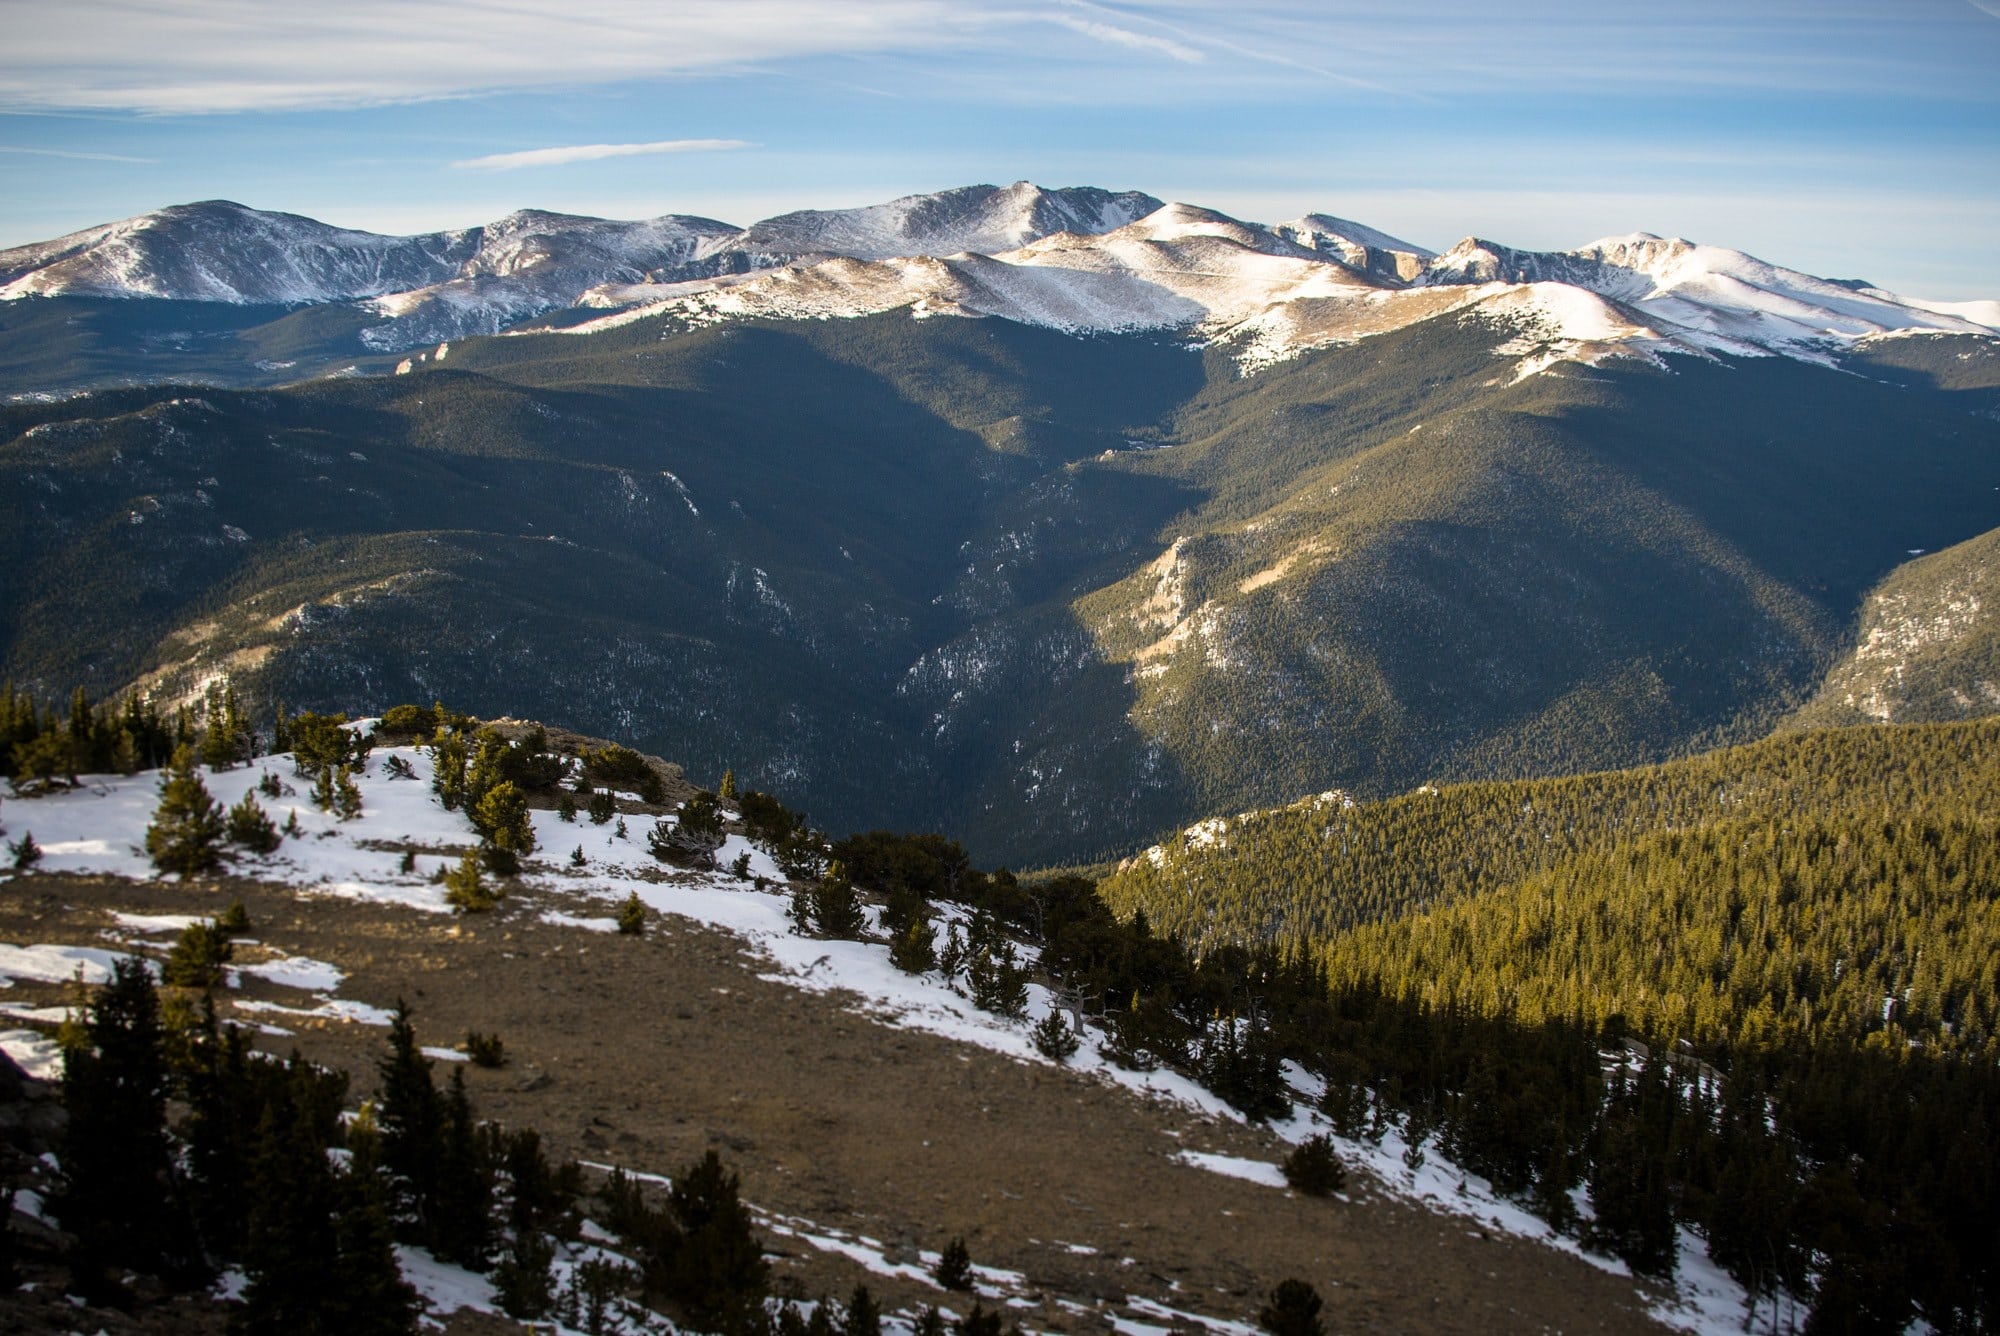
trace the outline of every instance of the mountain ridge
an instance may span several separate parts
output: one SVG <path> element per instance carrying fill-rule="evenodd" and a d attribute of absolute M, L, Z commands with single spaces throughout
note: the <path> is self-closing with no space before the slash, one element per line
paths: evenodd
<path fill-rule="evenodd" d="M 1045 189 L 1025 182 L 963 187 L 854 208 L 794 211 L 745 226 L 677 214 L 626 223 L 522 209 L 481 227 L 389 238 L 220 201 L 177 206 L 0 253 L 0 299 L 62 296 L 298 305 L 362 304 L 353 349 L 394 354 L 588 307 L 617 310 L 613 318 L 827 318 L 906 308 L 913 313 L 996 316 L 1076 332 L 1180 330 L 1238 346 L 1245 370 L 1482 302 L 1535 310 L 1557 348 L 1520 372 L 1534 375 L 1556 360 L 1596 361 L 1608 356 L 1770 354 L 1825 361 L 1836 348 L 1885 334 L 1932 331 L 1990 336 L 2000 332 L 2000 301 L 1931 302 L 1906 299 L 1856 280 L 1821 279 L 1728 249 L 1636 232 L 1557 252 L 1526 251 L 1471 236 L 1441 254 L 1352 221 L 1317 212 L 1276 225 L 1241 221 L 1212 209 L 1089 186 Z M 587 317 L 573 327 L 589 332 L 606 326 Z"/>

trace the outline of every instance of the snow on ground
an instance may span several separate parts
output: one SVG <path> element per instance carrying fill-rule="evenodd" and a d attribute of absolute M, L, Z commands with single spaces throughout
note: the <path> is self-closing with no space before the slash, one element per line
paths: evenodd
<path fill-rule="evenodd" d="M 53 1038 L 39 1031 L 31 1030 L 0 1031 L 0 1049 L 29 1076 L 48 1081 L 60 1079 L 62 1067 L 60 1048 Z"/>
<path fill-rule="evenodd" d="M 1030 984 L 1026 1017 L 1012 1021 L 980 1010 L 938 975 L 911 976 L 893 968 L 881 943 L 809 939 L 793 934 L 782 876 L 766 853 L 733 834 L 717 854 L 723 869 L 747 853 L 749 881 L 726 872 L 692 873 L 669 869 L 647 851 L 651 818 L 627 813 L 623 838 L 614 823 L 564 822 L 551 810 L 531 813 L 538 847 L 521 877 L 540 915 L 552 922 L 603 931 L 614 908 L 633 893 L 652 911 L 724 930 L 744 939 L 767 963 L 762 976 L 807 991 L 837 995 L 853 1009 L 879 1021 L 968 1043 L 1022 1062 L 1043 1062 L 1028 1032 L 1053 1006 L 1047 989 Z M 300 831 L 270 857 L 242 859 L 238 871 L 312 894 L 330 894 L 444 913 L 442 890 L 429 879 L 475 845 L 476 836 L 463 814 L 445 811 L 430 790 L 431 758 L 416 748 L 378 748 L 358 782 L 363 794 L 362 816 L 341 824 L 295 793 L 263 802 L 280 824 L 295 815 Z M 33 830 L 46 852 L 44 870 L 149 877 L 142 840 L 156 800 L 157 775 L 93 777 L 80 789 L 9 803 L 9 825 Z M 1624 1265 L 1595 1255 L 1429 1149 L 1413 1153 L 1393 1125 L 1377 1139 L 1334 1138 L 1342 1158 L 1395 1193 L 1497 1230 L 1544 1243 L 1622 1275 Z M 1680 1286 L 1654 1310 L 1669 1325 L 1703 1333 L 1739 1330 L 1746 1299 L 1689 1235 L 1683 1239 Z M 331 996 L 343 977 L 332 965 L 295 957 L 243 967 L 242 972 L 313 993 L 312 1006 L 238 1000 L 237 1010 L 279 1018 L 320 1018 L 387 1026 L 391 1015 L 379 1007 Z M 1070 1067 L 1144 1096 L 1217 1118 L 1241 1119 L 1225 1102 L 1187 1077 L 1168 1070 L 1135 1071 L 1110 1061 L 1097 1031 L 1083 1034 Z M 88 947 L 0 945 L 0 975 L 62 983 L 82 967 L 89 982 L 105 980 L 116 953 Z M 1292 1144 L 1332 1128 L 1315 1110 L 1320 1083 L 1294 1066 L 1286 1073 L 1301 1102 L 1272 1130 Z M 217 800 L 232 804 L 268 771 L 303 793 L 288 758 L 268 758 L 245 768 L 203 777 Z M 1282 1188 L 1282 1173 L 1275 1164 L 1184 1151 L 1176 1156 L 1189 1167 Z M 774 1220 L 771 1227 L 867 1265 L 894 1267 L 865 1243 L 801 1223 Z M 0 1043 L 17 1061 L 50 1063 L 53 1045 L 31 1032 L 15 1032 Z M 955 906 L 938 906 L 940 939 L 968 916 Z M 391 778 L 383 762 L 398 755 L 417 773 L 415 781 Z M 1019 1278 L 981 1275 L 997 1293 L 1012 1288 Z M 169 915 L 122 926 L 165 929 Z M 416 851 L 416 872 L 399 870 L 405 850 Z"/>
<path fill-rule="evenodd" d="M 423 1249 L 405 1245 L 395 1245 L 397 1259 L 404 1278 L 416 1289 L 430 1311 L 437 1314 L 448 1314 L 467 1308 L 490 1312 L 498 1310 L 493 1284 L 485 1278 L 462 1268 L 438 1261 Z"/>
<path fill-rule="evenodd" d="M 112 916 L 119 927 L 128 929 L 140 936 L 169 933 L 178 933 L 190 925 L 200 920 L 200 916 L 175 914 L 163 915 L 145 915 L 119 912 Z"/>
<path fill-rule="evenodd" d="M 337 989 L 345 977 L 344 973 L 333 965 L 303 957 L 281 957 L 263 963 L 241 966 L 234 969 L 237 974 L 256 976 L 276 985 L 314 992 L 329 992 Z"/>
<path fill-rule="evenodd" d="M 125 956 L 121 953 L 91 947 L 47 945 L 17 946 L 0 943 L 0 987 L 9 986 L 17 979 L 49 983 L 63 983 L 79 978 L 86 984 L 102 984 L 110 979 L 113 965 Z"/>
<path fill-rule="evenodd" d="M 1180 1151 L 1172 1157 L 1179 1162 L 1216 1173 L 1275 1188 L 1286 1189 L 1288 1185 L 1281 1166 L 1267 1162 L 1219 1154 L 1189 1151 Z"/>

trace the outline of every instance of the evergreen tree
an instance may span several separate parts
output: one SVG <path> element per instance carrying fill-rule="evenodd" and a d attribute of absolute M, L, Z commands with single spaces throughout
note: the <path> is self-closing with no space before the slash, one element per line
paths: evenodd
<path fill-rule="evenodd" d="M 981 941 L 977 947 L 970 949 L 966 967 L 967 984 L 974 1004 L 981 1008 L 1009 1018 L 1018 1018 L 1025 1014 L 1027 998 L 1027 971 L 1018 964 L 1012 943 L 996 933 L 992 941 Z"/>
<path fill-rule="evenodd" d="M 1312 1285 L 1299 1279 L 1286 1279 L 1275 1288 L 1269 1301 L 1259 1310 L 1258 1323 L 1271 1336 L 1324 1336 L 1324 1327 L 1320 1317 L 1324 1303 Z"/>
<path fill-rule="evenodd" d="M 891 964 L 905 973 L 920 975 L 936 967 L 935 929 L 926 915 L 919 911 L 907 925 L 892 937 L 890 948 Z"/>
<path fill-rule="evenodd" d="M 829 865 L 826 873 L 809 892 L 809 921 L 814 935 L 826 938 L 857 939 L 864 928 L 866 920 L 859 898 L 843 864 L 836 860 Z"/>
<path fill-rule="evenodd" d="M 239 1026 L 218 1027 L 212 1000 L 204 999 L 202 1039 L 192 1047 L 190 1065 L 183 1082 L 189 1113 L 181 1131 L 187 1147 L 190 1205 L 201 1238 L 213 1256 L 240 1258 L 247 1233 L 251 1173 L 258 1146 L 258 1123 L 265 1103 L 261 1085 L 251 1065 L 248 1041 Z"/>
<path fill-rule="evenodd" d="M 472 1114 L 465 1088 L 463 1067 L 453 1065 L 450 1082 L 443 1098 L 439 1158 L 436 1175 L 436 1197 L 427 1240 L 438 1258 L 479 1272 L 489 1265 L 493 1179 L 485 1145 Z"/>
<path fill-rule="evenodd" d="M 503 780 L 488 788 L 478 800 L 471 814 L 474 823 L 489 844 L 516 859 L 533 852 L 536 845 L 526 797 L 520 787 L 511 781 Z"/>
<path fill-rule="evenodd" d="M 616 918 L 618 932 L 625 935 L 642 935 L 645 929 L 646 919 L 646 907 L 635 892 L 631 892 L 621 905 Z"/>
<path fill-rule="evenodd" d="M 456 868 L 445 874 L 445 900 L 450 907 L 461 913 L 476 913 L 491 910 L 500 900 L 498 889 L 489 886 L 482 876 L 480 854 L 476 850 L 463 856 Z"/>
<path fill-rule="evenodd" d="M 1037 1051 L 1054 1062 L 1066 1064 L 1079 1050 L 1080 1038 L 1065 1020 L 1060 1010 L 1052 1007 L 1048 1014 L 1032 1029 L 1031 1036 Z"/>
<path fill-rule="evenodd" d="M 158 870 L 188 878 L 214 869 L 219 865 L 225 828 L 224 814 L 195 772 L 192 752 L 184 746 L 178 748 L 160 782 L 158 807 L 146 833 L 146 850 Z"/>
<path fill-rule="evenodd" d="M 413 1223 L 417 1238 L 430 1238 L 434 1231 L 440 1165 L 443 1151 L 446 1110 L 433 1082 L 431 1062 L 420 1053 L 406 1004 L 399 1000 L 391 1018 L 388 1054 L 378 1064 L 379 1090 L 376 1104 L 382 1163 L 395 1185 L 394 1202 L 401 1217 Z"/>
<path fill-rule="evenodd" d="M 290 1336 L 295 1333 L 335 1335 L 327 1319 L 344 1305 L 338 1273 L 339 1240 L 335 1220 L 338 1204 L 335 1178 L 323 1145 L 305 1120 L 295 1118 L 281 1100 L 266 1103 L 257 1136 L 258 1147 L 248 1191 L 248 1218 L 243 1262 L 247 1277 L 240 1325 L 246 1336 Z"/>
<path fill-rule="evenodd" d="M 240 740 L 234 731 L 237 721 L 229 717 L 224 705 L 219 685 L 211 684 L 206 696 L 205 723 L 200 750 L 200 761 L 212 771 L 222 771 L 231 768 L 239 758 L 241 751 Z"/>
<path fill-rule="evenodd" d="M 199 1261 L 190 1250 L 166 1127 L 168 1083 L 158 999 L 149 973 L 140 961 L 127 957 L 115 962 L 111 978 L 92 1001 L 84 1026 L 83 1042 L 66 1053 L 62 1100 L 68 1117 L 60 1153 L 63 1177 L 54 1206 L 58 1220 L 76 1237 L 70 1264 L 80 1291 L 89 1297 L 109 1294 L 115 1267 L 186 1281 L 199 1271 Z"/>
<path fill-rule="evenodd" d="M 162 982 L 172 987 L 205 990 L 213 989 L 223 982 L 227 965 L 233 956 L 233 946 L 228 934 L 212 921 L 196 920 L 183 927 L 162 969 Z"/>
<path fill-rule="evenodd" d="M 7 846 L 12 868 L 17 872 L 26 872 L 43 858 L 43 851 L 35 842 L 31 831 L 25 831 L 19 840 L 10 842 Z"/>
<path fill-rule="evenodd" d="M 1599 1130 L 1588 1182 L 1593 1217 L 1585 1238 L 1592 1247 L 1619 1257 L 1641 1275 L 1668 1277 L 1674 1272 L 1676 1255 L 1673 1204 L 1661 1142 L 1637 1111 L 1615 1104 L 1606 1113 Z"/>
<path fill-rule="evenodd" d="M 968 1248 L 963 1237 L 955 1237 L 946 1244 L 932 1270 L 932 1278 L 942 1287 L 950 1291 L 970 1292 L 973 1287 L 973 1276 Z"/>
<path fill-rule="evenodd" d="M 759 1318 L 769 1272 L 747 1210 L 740 1200 L 738 1175 L 725 1171 L 713 1149 L 700 1161 L 675 1177 L 669 1196 L 669 1212 L 678 1237 L 667 1269 L 667 1294 L 682 1306 L 695 1326 L 706 1330 L 739 1331 L 754 1326 Z"/>
<path fill-rule="evenodd" d="M 1002 1336 L 1003 1327 L 1001 1313 L 986 1309 L 982 1303 L 975 1300 L 972 1311 L 952 1325 L 954 1336 Z"/>
<path fill-rule="evenodd" d="M 259 803 L 253 791 L 246 791 L 242 799 L 227 811 L 226 830 L 228 841 L 254 854 L 267 854 L 276 850 L 283 841 L 275 824 Z"/>
<path fill-rule="evenodd" d="M 862 1284 L 856 1286 L 845 1308 L 841 1328 L 841 1336 L 881 1336 L 881 1308 L 866 1285 Z"/>
<path fill-rule="evenodd" d="M 493 1272 L 493 1284 L 501 1310 L 511 1317 L 526 1321 L 540 1318 L 550 1314 L 555 1298 L 552 1268 L 555 1253 L 553 1243 L 537 1229 L 519 1229 L 508 1246 L 508 1252 Z"/>
<path fill-rule="evenodd" d="M 331 770 L 331 809 L 338 820 L 345 822 L 356 819 L 362 814 L 363 808 L 362 794 L 354 780 L 354 769 L 344 763 Z"/>

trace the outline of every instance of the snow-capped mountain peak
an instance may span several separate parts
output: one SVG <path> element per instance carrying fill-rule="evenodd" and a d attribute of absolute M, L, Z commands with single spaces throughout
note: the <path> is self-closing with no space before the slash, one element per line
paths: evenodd
<path fill-rule="evenodd" d="M 1246 368 L 1475 307 L 1507 328 L 1496 349 L 1528 348 L 1522 367 L 1664 351 L 1827 358 L 1844 341 L 1908 332 L 2000 333 L 2000 302 L 1914 302 L 1856 280 L 1822 279 L 1725 248 L 1638 231 L 1558 252 L 1528 251 L 1469 236 L 1440 255 L 1369 226 L 1323 212 L 1269 225 L 1136 192 L 1015 182 L 912 195 L 865 207 L 791 212 L 744 227 L 682 214 L 623 222 L 524 209 L 482 226 L 403 237 L 378 236 L 221 200 L 181 205 L 0 253 L 0 298 L 88 295 L 257 304 L 364 302 L 383 319 L 360 337 L 381 352 L 511 328 L 540 313 L 576 305 L 621 308 L 613 323 L 656 313 L 700 321 L 746 317 L 817 318 L 906 309 L 917 315 L 989 315 L 1070 330 L 1178 329 L 1232 346 Z"/>

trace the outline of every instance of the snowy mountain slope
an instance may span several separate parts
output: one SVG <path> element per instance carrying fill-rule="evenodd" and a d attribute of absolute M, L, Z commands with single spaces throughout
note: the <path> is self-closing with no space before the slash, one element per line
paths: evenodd
<path fill-rule="evenodd" d="M 1006 187 L 979 185 L 904 197 L 879 205 L 832 211 L 808 210 L 778 216 L 752 225 L 725 248 L 745 255 L 793 257 L 830 254 L 870 259 L 1010 250 L 1056 232 L 1104 233 L 1156 211 L 1162 202 L 1139 192 L 1112 192 L 1092 187 L 1046 190 L 1023 180 Z"/>
<path fill-rule="evenodd" d="M 1178 328 L 1232 348 L 1243 371 L 1252 372 L 1309 350 L 1376 335 L 1474 307 L 1496 326 L 1495 354 L 1515 359 L 1515 380 L 1562 362 L 1682 354 L 1782 355 L 1818 362 L 1857 339 L 1911 332 L 2000 333 L 2000 303 L 1913 303 L 1881 291 L 1779 268 L 1736 251 L 1637 234 L 1562 253 L 1523 252 L 1471 238 L 1440 256 L 1363 226 L 1321 214 L 1267 227 L 1187 204 L 1169 204 L 1105 232 L 1061 231 L 991 255 L 959 254 L 928 262 L 845 258 L 703 283 L 596 291 L 588 300 L 604 306 L 658 303 L 655 313 L 700 323 L 732 318 L 830 318 L 908 308 L 914 314 L 989 315 L 1082 333 Z M 584 333 L 628 322 L 636 313 L 576 327 Z M 880 234 L 848 234 L 858 250 L 883 243 Z"/>
<path fill-rule="evenodd" d="M 478 254 L 478 229 L 399 238 L 334 228 L 304 217 L 259 211 L 224 200 L 174 206 L 48 241 L 0 252 L 0 298 L 67 295 L 170 298 L 178 300 L 286 304 L 342 301 L 394 292 L 447 279 Z"/>
<path fill-rule="evenodd" d="M 1357 269 L 1405 280 L 1416 278 L 1436 253 L 1368 226 L 1317 212 L 1273 227 L 1273 233 L 1312 251 L 1328 254 Z"/>
<path fill-rule="evenodd" d="M 1209 209 L 1091 187 L 1045 189 L 1025 181 L 914 195 L 868 207 L 784 214 L 741 229 L 709 219 L 671 215 L 628 223 L 523 210 L 483 227 L 394 239 L 219 202 L 182 206 L 0 253 L 0 299 L 71 294 L 298 305 L 367 301 L 383 321 L 360 332 L 362 345 L 378 354 L 505 328 L 566 307 L 615 308 L 707 322 L 735 318 L 835 318 L 897 310 L 999 317 L 1078 333 L 1177 328 L 1234 347 L 1246 372 L 1325 345 L 1364 338 L 1477 304 L 1495 319 L 1497 354 L 1518 358 L 1517 377 L 1565 361 L 1668 352 L 1779 355 L 1821 362 L 1855 340 L 1917 332 L 2000 334 L 2000 301 L 1915 302 L 1858 282 L 1816 278 L 1733 250 L 1637 233 L 1562 252 L 1530 252 L 1471 237 L 1441 255 L 1354 221 L 1317 213 L 1274 225 L 1245 222 Z M 617 318 L 583 324 L 589 330 L 627 322 Z"/>
<path fill-rule="evenodd" d="M 1572 251 L 1552 253 L 1520 251 L 1470 237 L 1430 263 L 1419 281 L 1426 284 L 1551 282 L 1582 289 L 1621 303 L 1681 339 L 1715 351 L 1813 356 L 1829 345 L 1872 335 L 1913 330 L 1982 334 L 2000 333 L 2000 303 L 1929 304 L 1909 301 L 1867 286 L 1824 279 L 1770 264 L 1736 250 L 1638 233 L 1600 240 Z"/>

